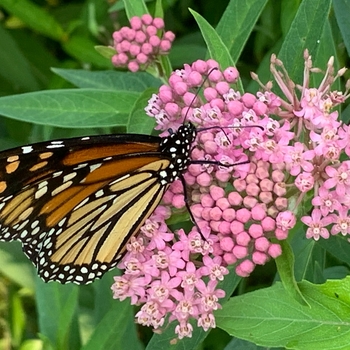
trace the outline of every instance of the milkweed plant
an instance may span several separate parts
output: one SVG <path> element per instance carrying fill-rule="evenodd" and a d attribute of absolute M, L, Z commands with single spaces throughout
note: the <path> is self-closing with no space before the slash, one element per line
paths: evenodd
<path fill-rule="evenodd" d="M 115 277 L 111 289 L 113 298 L 136 306 L 135 323 L 149 327 L 163 344 L 190 344 L 194 348 L 214 329 L 220 328 L 232 336 L 263 346 L 295 349 L 346 348 L 348 326 L 350 283 L 347 277 L 350 252 L 350 128 L 344 117 L 349 96 L 350 81 L 345 68 L 341 68 L 336 55 L 318 57 L 318 42 L 313 38 L 300 45 L 286 45 L 269 55 L 269 63 L 257 72 L 250 72 L 249 92 L 244 90 L 239 68 L 234 65 L 224 27 L 215 30 L 197 13 L 192 11 L 208 47 L 207 58 L 199 58 L 175 68 L 171 68 L 171 53 L 177 39 L 161 16 L 146 14 L 144 3 L 136 10 L 125 0 L 129 23 L 115 31 L 110 39 L 111 45 L 97 48 L 118 70 L 131 72 L 137 76 L 142 70 L 161 82 L 160 87 L 147 95 L 147 101 L 142 105 L 143 119 L 154 123 L 154 132 L 164 137 L 175 131 L 184 123 L 193 123 L 197 129 L 197 137 L 192 150 L 190 164 L 183 177 L 170 185 L 161 202 L 136 235 L 129 240 L 126 253 L 118 265 L 122 273 Z M 245 290 L 246 281 L 257 277 L 272 266 L 276 266 L 276 274 L 271 283 Z M 322 0 L 315 10 L 324 16 L 313 28 L 320 36 L 331 5 Z M 301 15 L 311 1 L 302 1 L 294 19 L 294 24 L 301 23 Z M 223 17 L 227 20 L 236 1 L 232 1 Z M 298 34 L 290 29 L 289 40 Z M 340 16 L 339 9 L 335 7 L 336 15 Z"/>

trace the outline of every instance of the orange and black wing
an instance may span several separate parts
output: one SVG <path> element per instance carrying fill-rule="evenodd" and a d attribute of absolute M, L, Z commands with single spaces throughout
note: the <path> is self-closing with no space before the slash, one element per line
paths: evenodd
<path fill-rule="evenodd" d="M 158 204 L 172 179 L 167 180 L 166 176 L 169 169 L 173 168 L 171 157 L 165 152 L 160 150 L 160 138 L 141 135 L 107 135 L 47 142 L 22 147 L 0 153 L 0 240 L 7 241 L 17 240 L 22 242 L 23 250 L 37 268 L 39 275 L 46 281 L 56 280 L 62 283 L 72 282 L 86 284 L 101 276 L 107 271 L 115 266 L 125 250 L 126 243 L 131 236 L 136 233 Z"/>

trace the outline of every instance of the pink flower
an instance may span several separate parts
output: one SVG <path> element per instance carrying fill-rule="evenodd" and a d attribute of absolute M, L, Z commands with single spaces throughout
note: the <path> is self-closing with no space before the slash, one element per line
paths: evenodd
<path fill-rule="evenodd" d="M 305 216 L 301 218 L 301 220 L 305 225 L 309 226 L 306 233 L 306 238 L 312 238 L 317 241 L 321 237 L 326 239 L 329 238 L 329 232 L 326 226 L 330 225 L 334 220 L 334 218 L 330 216 L 322 217 L 321 211 L 318 209 L 314 209 L 312 212 L 311 216 Z"/>

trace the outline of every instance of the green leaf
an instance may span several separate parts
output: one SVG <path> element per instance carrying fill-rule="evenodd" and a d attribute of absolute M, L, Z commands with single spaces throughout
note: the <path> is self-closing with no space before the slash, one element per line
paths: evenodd
<path fill-rule="evenodd" d="M 193 10 L 189 8 L 189 10 L 195 19 L 201 31 L 203 37 L 207 45 L 208 50 L 210 58 L 216 60 L 220 65 L 221 69 L 225 69 L 230 66 L 234 66 L 234 62 L 231 57 L 228 49 L 223 42 L 220 37 L 215 30 L 203 17 Z"/>
<path fill-rule="evenodd" d="M 149 13 L 147 7 L 144 2 L 143 0 L 133 1 L 135 0 L 123 0 L 125 8 L 126 13 L 129 20 L 133 17 L 135 16 L 140 17 L 144 14 L 148 14 Z"/>
<path fill-rule="evenodd" d="M 0 41 L 3 47 L 6 47 L 6 50 L 0 50 L 0 75 L 10 82 L 14 86 L 18 89 L 29 90 L 38 90 L 40 86 L 37 81 L 31 69 L 30 63 L 21 51 L 16 42 L 9 33 L 8 31 L 4 30 L 0 24 Z"/>
<path fill-rule="evenodd" d="M 155 125 L 155 119 L 150 117 L 146 115 L 144 109 L 147 105 L 148 101 L 152 95 L 152 93 L 156 93 L 158 90 L 150 88 L 144 91 L 136 102 L 130 114 L 129 122 L 127 126 L 127 132 L 130 133 L 147 134 L 151 134 L 154 129 Z"/>
<path fill-rule="evenodd" d="M 34 30 L 50 38 L 61 41 L 64 36 L 64 32 L 62 28 L 55 18 L 42 8 L 36 5 L 32 1 L 24 0 L 19 1 L 17 0 L 1 0 L 1 6 L 5 8 L 8 12 L 15 16 L 19 18 L 26 24 Z"/>
<path fill-rule="evenodd" d="M 332 2 L 336 19 L 340 30 L 342 34 L 342 36 L 343 42 L 347 50 L 349 56 L 350 54 L 350 19 L 349 15 L 350 11 L 350 1 L 348 0 L 338 0 Z"/>
<path fill-rule="evenodd" d="M 37 277 L 36 300 L 38 309 L 40 332 L 48 339 L 55 349 L 60 350 L 80 348 L 80 339 L 77 324 L 76 311 L 78 300 L 79 287 L 75 285 L 61 285 L 57 282 L 45 283 L 38 278 Z"/>
<path fill-rule="evenodd" d="M 327 22 L 331 4 L 330 0 L 322 0 L 318 1 L 310 0 L 303 0 L 299 8 L 297 14 L 292 23 L 278 56 L 279 59 L 282 60 L 289 74 L 292 79 L 301 79 L 304 66 L 300 64 L 304 50 L 308 49 L 313 58 L 318 54 L 319 41 L 323 39 L 322 35 L 324 27 Z"/>
<path fill-rule="evenodd" d="M 350 342 L 349 324 L 350 304 L 350 276 L 340 281 L 328 281 L 322 285 L 314 285 L 308 282 L 299 283 L 299 287 L 310 307 L 303 306 L 288 294 L 281 284 L 277 282 L 274 286 L 233 298 L 225 304 L 223 309 L 216 312 L 217 326 L 223 329 L 233 336 L 250 341 L 256 344 L 268 347 L 282 346 L 287 348 L 315 350 L 324 349 L 347 349 Z"/>
<path fill-rule="evenodd" d="M 105 71 L 90 71 L 78 69 L 68 69 L 52 68 L 52 71 L 66 80 L 78 87 L 83 88 L 103 89 L 112 90 L 117 90 L 141 92 L 150 87 L 158 87 L 162 84 L 160 80 L 145 72 L 138 72 L 134 73 L 128 72 L 122 72 L 109 70 Z"/>
<path fill-rule="evenodd" d="M 291 297 L 298 301 L 301 305 L 306 305 L 307 303 L 305 299 L 302 295 L 299 289 L 296 281 L 294 275 L 294 257 L 292 249 L 287 241 L 280 241 L 279 243 L 282 248 L 283 254 L 275 259 L 278 272 L 285 290 L 289 293 Z"/>
<path fill-rule="evenodd" d="M 66 40 L 62 42 L 62 46 L 67 53 L 79 60 L 86 63 L 90 63 L 95 65 L 98 67 L 111 69 L 113 66 L 111 61 L 99 54 L 95 49 L 96 42 L 92 41 L 89 37 L 81 35 L 72 35 Z"/>
<path fill-rule="evenodd" d="M 19 242 L 0 242 L 0 270 L 2 274 L 6 276 L 12 281 L 23 287 L 30 288 L 28 289 L 34 290 L 34 267 L 25 255 L 24 255 Z"/>
<path fill-rule="evenodd" d="M 97 127 L 123 125 L 127 125 L 129 113 L 132 109 L 135 102 L 140 94 L 135 92 L 125 91 L 117 91 L 94 89 L 67 89 L 63 90 L 49 90 L 11 96 L 0 97 L 0 114 L 18 120 L 40 124 L 63 127 Z"/>
<path fill-rule="evenodd" d="M 95 329 L 95 330 L 88 342 L 80 349 L 85 350 L 105 350 L 124 349 L 126 348 L 135 350 L 142 349 L 137 337 L 135 324 L 134 322 L 133 309 L 130 305 L 130 301 L 128 300 L 121 302 L 115 300 L 112 306 L 99 323 Z"/>
<path fill-rule="evenodd" d="M 257 21 L 267 2 L 267 0 L 231 0 L 221 18 L 216 28 L 216 32 L 220 37 L 223 43 L 228 49 L 234 62 L 237 62 L 244 47 L 255 26 Z"/>

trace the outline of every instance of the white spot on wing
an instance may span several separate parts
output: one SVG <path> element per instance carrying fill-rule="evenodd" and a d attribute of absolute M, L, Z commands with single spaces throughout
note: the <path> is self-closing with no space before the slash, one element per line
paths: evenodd
<path fill-rule="evenodd" d="M 25 154 L 29 153 L 33 151 L 33 147 L 31 146 L 25 146 L 21 147 L 22 149 L 22 153 Z"/>

